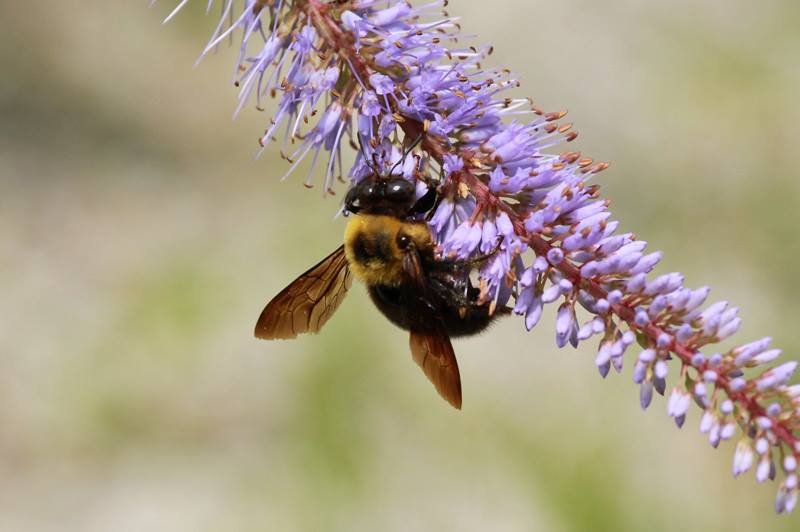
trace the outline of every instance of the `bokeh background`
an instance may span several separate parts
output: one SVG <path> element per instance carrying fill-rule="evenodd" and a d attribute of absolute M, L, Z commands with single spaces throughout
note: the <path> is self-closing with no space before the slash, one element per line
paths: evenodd
<path fill-rule="evenodd" d="M 457 413 L 441 400 L 408 356 L 406 335 L 381 319 L 358 286 L 320 336 L 269 344 L 251 338 L 254 321 L 266 300 L 339 243 L 344 224 L 332 220 L 338 203 L 301 187 L 302 174 L 279 183 L 286 166 L 272 151 L 255 161 L 256 139 L 269 116 L 250 108 L 232 123 L 235 96 L 229 48 L 191 68 L 216 19 L 203 17 L 204 2 L 194 1 L 170 26 L 159 25 L 175 2 L 65 0 L 58 2 L 3 2 L 0 20 L 0 484 L 0 531 L 343 531 L 468 530 L 517 531 L 798 530 L 800 514 L 776 518 L 772 511 L 775 486 L 758 486 L 751 476 L 733 481 L 730 472 L 733 443 L 714 452 L 697 429 L 699 415 L 693 410 L 683 431 L 676 431 L 659 397 L 649 412 L 641 413 L 629 369 L 602 382 L 595 372 L 593 346 L 555 350 L 552 315 L 530 333 L 511 318 L 480 338 L 456 342 L 465 390 L 464 412 Z M 549 111 L 567 107 L 582 134 L 576 145 L 586 153 L 614 164 L 600 179 L 622 225 L 666 252 L 662 271 L 682 270 L 689 285 L 713 284 L 715 297 L 740 304 L 745 321 L 741 342 L 768 334 L 791 355 L 800 355 L 797 273 L 800 269 L 800 188 L 797 149 L 800 144 L 800 4 L 795 0 L 562 0 L 558 2 L 516 0 L 497 2 L 451 2 L 449 10 L 463 16 L 464 30 L 496 45 L 495 64 L 512 66 L 524 80 L 523 90 Z"/>

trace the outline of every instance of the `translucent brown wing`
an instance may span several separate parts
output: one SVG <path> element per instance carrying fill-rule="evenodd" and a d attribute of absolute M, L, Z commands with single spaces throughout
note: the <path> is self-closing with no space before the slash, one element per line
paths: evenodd
<path fill-rule="evenodd" d="M 435 300 L 429 288 L 419 255 L 413 247 L 404 254 L 403 265 L 404 269 L 416 286 L 417 297 L 411 304 L 410 313 L 413 317 L 410 326 L 410 346 L 412 357 L 433 384 L 441 396 L 457 409 L 461 409 L 462 395 L 460 376 L 457 362 L 449 336 L 441 320 Z"/>
<path fill-rule="evenodd" d="M 270 301 L 261 313 L 255 328 L 255 336 L 266 340 L 295 338 L 299 333 L 317 333 L 333 314 L 340 304 L 351 285 L 352 281 L 343 245 L 319 263 L 300 276 Z"/>
<path fill-rule="evenodd" d="M 459 369 L 457 363 L 450 339 L 443 330 L 420 331 L 412 329 L 410 335 L 410 346 L 413 359 L 422 369 L 425 374 L 434 385 L 441 396 L 457 409 L 461 409 L 462 401 L 462 393 Z"/>

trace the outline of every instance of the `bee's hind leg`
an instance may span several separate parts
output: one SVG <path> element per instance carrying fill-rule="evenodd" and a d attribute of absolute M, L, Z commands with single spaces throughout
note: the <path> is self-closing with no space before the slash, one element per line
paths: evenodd
<path fill-rule="evenodd" d="M 436 269 L 441 269 L 446 271 L 461 272 L 466 272 L 483 265 L 488 260 L 492 258 L 499 250 L 504 240 L 504 236 L 500 236 L 495 246 L 490 252 L 466 259 L 443 259 L 435 261 Z"/>

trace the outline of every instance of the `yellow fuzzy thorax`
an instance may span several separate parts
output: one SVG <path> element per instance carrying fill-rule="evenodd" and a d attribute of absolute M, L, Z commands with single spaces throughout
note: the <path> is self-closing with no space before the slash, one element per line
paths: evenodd
<path fill-rule="evenodd" d="M 406 222 L 392 216 L 380 215 L 353 215 L 346 228 L 344 238 L 345 253 L 351 270 L 355 277 L 369 286 L 374 285 L 400 286 L 406 279 L 403 269 L 403 251 L 397 246 L 397 235 L 401 232 L 411 238 L 418 250 L 428 249 L 431 244 L 430 232 L 425 222 Z"/>

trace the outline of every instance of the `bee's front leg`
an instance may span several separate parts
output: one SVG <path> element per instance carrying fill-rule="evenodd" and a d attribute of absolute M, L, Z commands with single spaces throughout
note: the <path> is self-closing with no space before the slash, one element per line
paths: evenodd
<path fill-rule="evenodd" d="M 467 259 L 440 259 L 433 262 L 435 270 L 454 272 L 468 272 L 475 268 L 482 266 L 486 261 L 490 259 L 500 250 L 504 237 L 500 236 L 495 246 L 489 253 L 483 254 Z"/>

